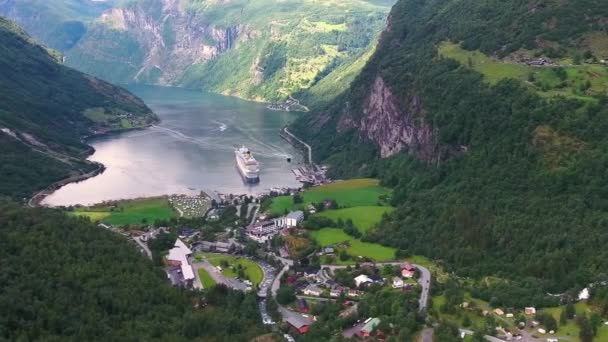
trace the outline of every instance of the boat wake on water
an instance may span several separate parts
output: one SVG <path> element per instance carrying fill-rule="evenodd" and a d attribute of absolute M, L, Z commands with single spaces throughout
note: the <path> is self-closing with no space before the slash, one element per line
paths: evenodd
<path fill-rule="evenodd" d="M 223 152 L 224 151 L 232 151 L 242 146 L 235 144 L 220 144 L 209 141 L 213 137 L 205 138 L 198 138 L 187 135 L 177 130 L 168 127 L 155 125 L 151 127 L 158 132 L 170 135 L 180 140 L 192 143 L 206 149 L 212 149 Z M 257 156 L 261 156 L 267 158 L 278 158 L 282 159 L 291 158 L 291 155 L 286 152 L 281 146 L 266 143 L 252 135 L 248 134 L 244 139 L 255 153 Z M 217 122 L 220 126 L 219 130 L 223 131 L 228 127 L 225 123 Z M 242 132 L 244 131 L 237 128 L 237 131 Z"/>

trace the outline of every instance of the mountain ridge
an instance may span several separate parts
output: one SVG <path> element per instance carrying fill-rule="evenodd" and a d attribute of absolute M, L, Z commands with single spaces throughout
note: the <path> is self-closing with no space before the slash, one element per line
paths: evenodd
<path fill-rule="evenodd" d="M 404 254 L 420 254 L 444 261 L 449 269 L 477 279 L 490 275 L 505 280 L 494 284 L 480 284 L 476 294 L 499 305 L 521 306 L 550 299 L 545 293 L 581 288 L 603 277 L 608 268 L 600 246 L 608 241 L 608 236 L 601 230 L 607 198 L 603 183 L 608 143 L 600 132 L 607 123 L 606 52 L 600 39 L 605 39 L 608 4 L 584 0 L 561 2 L 523 1 L 431 1 L 401 0 L 393 8 L 374 54 L 347 91 L 330 104 L 303 116 L 292 127 L 295 134 L 304 137 L 313 148 L 317 161 L 329 164 L 334 177 L 378 176 L 384 185 L 395 187 L 393 202 L 399 208 L 375 230 L 371 230 L 364 238 L 401 249 Z M 506 289 L 523 290 L 516 297 Z"/>
<path fill-rule="evenodd" d="M 0 137 L 4 148 L 0 170 L 0 193 L 16 198 L 26 197 L 36 190 L 41 189 L 52 183 L 79 173 L 83 174 L 91 171 L 98 166 L 83 159 L 93 150 L 82 140 L 91 135 L 127 128 L 142 127 L 157 120 L 148 107 L 137 97 L 123 89 L 59 64 L 53 52 L 39 45 L 28 35 L 12 22 L 0 17 L 0 44 L 4 47 L 0 54 L 0 68 L 5 71 L 0 75 Z"/>

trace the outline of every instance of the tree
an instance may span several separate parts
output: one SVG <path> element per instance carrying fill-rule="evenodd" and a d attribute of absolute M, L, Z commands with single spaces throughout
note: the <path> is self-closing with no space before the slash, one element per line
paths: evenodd
<path fill-rule="evenodd" d="M 295 194 L 293 197 L 293 203 L 295 204 L 299 204 L 303 203 L 303 199 L 301 195 L 299 194 Z"/>
<path fill-rule="evenodd" d="M 584 313 L 577 318 L 577 323 L 579 327 L 580 331 L 579 333 L 579 337 L 581 340 L 581 342 L 592 342 L 594 336 L 593 332 L 593 328 L 587 317 L 588 316 Z"/>
<path fill-rule="evenodd" d="M 563 309 L 560 314 L 560 325 L 564 325 L 567 324 L 568 319 L 567 317 L 567 313 L 565 309 Z"/>
<path fill-rule="evenodd" d="M 287 286 L 283 286 L 278 289 L 276 299 L 278 303 L 282 305 L 286 305 L 292 302 L 296 299 L 294 287 L 288 285 Z"/>
<path fill-rule="evenodd" d="M 343 250 L 340 250 L 339 254 L 339 258 L 341 261 L 345 261 L 349 259 L 349 256 L 345 249 L 341 249 Z"/>
<path fill-rule="evenodd" d="M 572 319 L 575 317 L 576 313 L 575 307 L 573 303 L 572 302 L 568 302 L 565 308 L 566 316 L 567 319 Z"/>
<path fill-rule="evenodd" d="M 462 326 L 466 328 L 466 327 L 470 327 L 472 323 L 470 318 L 468 314 L 465 314 L 462 322 Z"/>
<path fill-rule="evenodd" d="M 458 328 L 454 325 L 450 323 L 446 322 L 442 322 L 435 330 L 434 335 L 434 341 L 439 342 L 459 342 L 461 341 L 459 332 Z"/>

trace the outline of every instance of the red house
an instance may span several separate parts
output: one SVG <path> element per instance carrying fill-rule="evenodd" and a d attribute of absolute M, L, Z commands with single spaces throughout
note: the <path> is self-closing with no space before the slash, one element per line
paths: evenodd
<path fill-rule="evenodd" d="M 416 267 L 411 264 L 406 262 L 406 263 L 401 264 L 400 267 L 402 277 L 407 278 L 411 278 L 414 276 L 416 269 Z"/>

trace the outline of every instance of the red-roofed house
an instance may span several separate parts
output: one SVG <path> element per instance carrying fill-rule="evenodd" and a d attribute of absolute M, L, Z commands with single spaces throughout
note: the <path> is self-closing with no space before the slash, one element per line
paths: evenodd
<path fill-rule="evenodd" d="M 414 276 L 416 269 L 416 267 L 411 264 L 406 262 L 400 265 L 401 273 L 402 277 L 407 278 L 411 278 Z"/>

